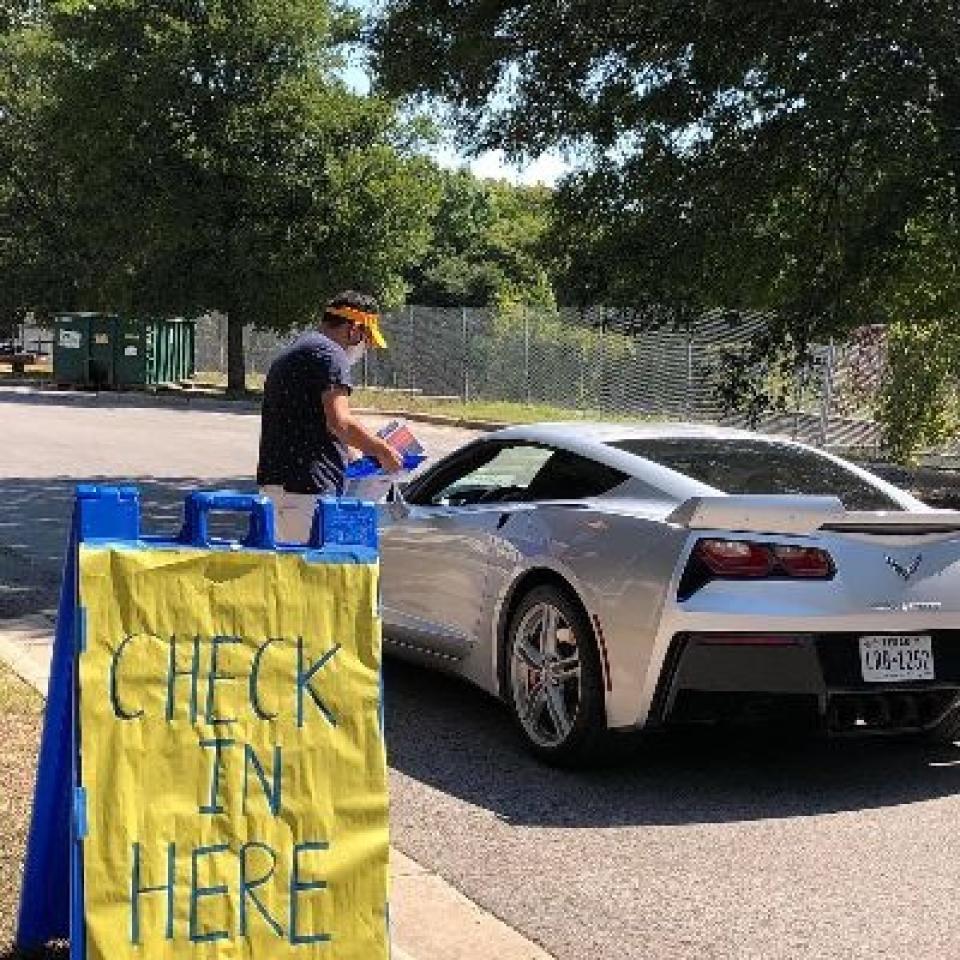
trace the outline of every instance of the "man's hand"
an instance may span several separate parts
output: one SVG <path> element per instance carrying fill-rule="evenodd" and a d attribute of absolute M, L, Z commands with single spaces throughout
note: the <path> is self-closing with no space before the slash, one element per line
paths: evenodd
<path fill-rule="evenodd" d="M 381 449 L 377 452 L 373 454 L 384 470 L 391 473 L 397 472 L 402 469 L 404 460 L 402 455 L 393 447 L 385 441 L 381 441 Z"/>
<path fill-rule="evenodd" d="M 393 447 L 358 421 L 350 411 L 348 390 L 341 387 L 332 387 L 323 393 L 323 404 L 327 427 L 345 444 L 375 458 L 386 472 L 396 472 L 403 468 L 403 458 Z"/>

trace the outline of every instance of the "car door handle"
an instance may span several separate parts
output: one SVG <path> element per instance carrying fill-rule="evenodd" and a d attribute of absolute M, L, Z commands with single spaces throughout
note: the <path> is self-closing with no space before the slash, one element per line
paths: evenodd
<path fill-rule="evenodd" d="M 500 514 L 497 522 L 496 529 L 500 531 L 510 518 L 511 514 L 508 512 L 504 512 Z"/>

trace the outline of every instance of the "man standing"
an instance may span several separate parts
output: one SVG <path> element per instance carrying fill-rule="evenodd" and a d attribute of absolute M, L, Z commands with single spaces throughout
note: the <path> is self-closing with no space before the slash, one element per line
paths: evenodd
<path fill-rule="evenodd" d="M 393 473 L 402 467 L 402 458 L 394 448 L 360 423 L 350 412 L 349 399 L 352 388 L 350 365 L 360 359 L 369 343 L 384 349 L 386 344 L 379 327 L 379 310 L 375 298 L 348 290 L 331 299 L 324 308 L 320 330 L 305 332 L 281 351 L 270 366 L 264 389 L 257 482 L 262 493 L 272 498 L 275 506 L 277 539 L 282 542 L 303 543 L 308 539 L 317 497 L 342 495 L 345 485 L 346 449 L 348 445 L 376 458 L 383 468 Z"/>

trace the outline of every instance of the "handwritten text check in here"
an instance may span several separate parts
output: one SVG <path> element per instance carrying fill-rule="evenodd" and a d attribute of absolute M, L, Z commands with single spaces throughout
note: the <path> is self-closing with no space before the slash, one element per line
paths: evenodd
<path fill-rule="evenodd" d="M 386 956 L 386 789 L 382 731 L 379 719 L 379 624 L 375 615 L 376 569 L 360 564 L 313 564 L 298 555 L 84 549 L 81 553 L 81 602 L 86 618 L 87 650 L 81 658 L 81 714 L 83 779 L 92 816 L 84 853 L 89 957 L 215 956 L 228 940 L 231 956 L 280 958 L 326 943 L 338 959 Z"/>

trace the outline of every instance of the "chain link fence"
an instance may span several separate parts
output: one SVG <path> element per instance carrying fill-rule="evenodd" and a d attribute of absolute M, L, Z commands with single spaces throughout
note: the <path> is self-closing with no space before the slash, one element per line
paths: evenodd
<path fill-rule="evenodd" d="M 384 315 L 382 326 L 390 346 L 387 351 L 369 351 L 355 373 L 355 382 L 367 388 L 433 398 L 439 410 L 449 401 L 509 402 L 545 408 L 545 415 L 566 414 L 573 417 L 652 417 L 746 425 L 744 418 L 725 416 L 720 394 L 725 368 L 722 359 L 732 352 L 745 351 L 766 323 L 763 314 L 711 313 L 681 332 L 668 327 L 633 334 L 602 326 L 597 317 L 570 312 L 542 314 L 529 311 L 506 317 L 489 310 L 437 308 L 410 305 Z M 814 347 L 811 363 L 794 375 L 792 383 L 778 385 L 782 395 L 789 398 L 784 409 L 764 415 L 756 427 L 832 449 L 878 449 L 881 435 L 874 417 L 881 387 L 885 356 L 882 335 Z M 210 316 L 198 322 L 196 370 L 221 374 L 226 371 L 226 325 L 224 317 Z M 247 373 L 265 375 L 274 355 L 290 337 L 251 328 L 244 331 Z"/>

